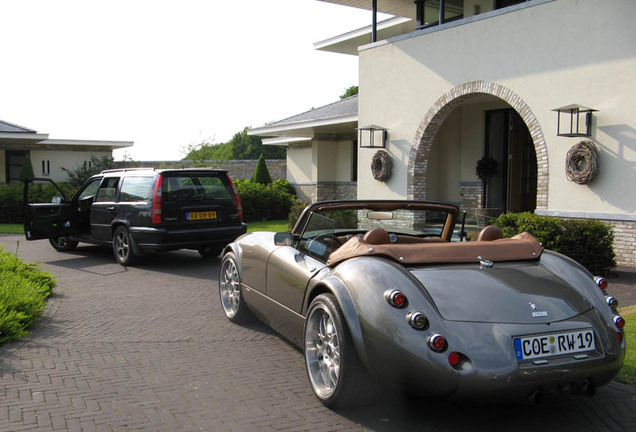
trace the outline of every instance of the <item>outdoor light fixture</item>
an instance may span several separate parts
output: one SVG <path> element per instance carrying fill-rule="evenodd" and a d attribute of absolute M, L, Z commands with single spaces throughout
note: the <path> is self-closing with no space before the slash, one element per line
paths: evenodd
<path fill-rule="evenodd" d="M 376 125 L 371 125 L 357 128 L 358 132 L 358 144 L 360 148 L 385 148 L 387 137 L 387 129 L 381 127 Z"/>
<path fill-rule="evenodd" d="M 592 113 L 593 112 L 598 110 L 575 104 L 571 104 L 566 106 L 551 110 L 558 112 L 557 127 L 557 136 L 574 137 L 591 137 Z"/>

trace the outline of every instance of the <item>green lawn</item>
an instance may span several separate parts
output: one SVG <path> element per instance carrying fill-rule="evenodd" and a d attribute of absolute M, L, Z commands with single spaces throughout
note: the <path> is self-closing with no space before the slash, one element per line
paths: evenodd
<path fill-rule="evenodd" d="M 23 224 L 0 224 L 0 234 L 24 234 Z"/>
<path fill-rule="evenodd" d="M 247 225 L 247 232 L 262 231 L 287 232 L 289 232 L 288 224 L 288 220 L 272 220 L 268 221 L 248 222 Z"/>
<path fill-rule="evenodd" d="M 636 385 L 636 306 L 628 306 L 619 311 L 626 321 L 625 334 L 627 345 L 626 355 L 624 364 L 616 379 L 618 381 L 628 384 Z"/>

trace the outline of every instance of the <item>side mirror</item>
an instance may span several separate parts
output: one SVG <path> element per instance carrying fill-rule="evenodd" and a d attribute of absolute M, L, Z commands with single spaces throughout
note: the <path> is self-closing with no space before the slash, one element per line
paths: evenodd
<path fill-rule="evenodd" d="M 60 196 L 53 196 L 51 199 L 51 203 L 58 204 L 62 203 L 63 202 L 63 198 Z"/>
<path fill-rule="evenodd" d="M 274 241 L 276 246 L 291 246 L 293 243 L 293 237 L 291 233 L 277 232 L 279 233 L 275 233 L 274 237 Z"/>

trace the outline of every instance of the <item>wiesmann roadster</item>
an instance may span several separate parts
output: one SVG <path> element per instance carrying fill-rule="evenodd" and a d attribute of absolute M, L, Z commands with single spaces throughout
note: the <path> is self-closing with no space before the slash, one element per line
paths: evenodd
<path fill-rule="evenodd" d="M 220 268 L 220 299 L 227 318 L 237 323 L 256 316 L 303 350 L 310 386 L 323 405 L 334 407 L 360 402 L 377 383 L 390 384 L 404 390 L 436 397 L 467 399 L 543 402 L 551 396 L 570 391 L 591 395 L 615 376 L 623 362 L 625 353 L 624 320 L 617 312 L 617 299 L 605 294 L 606 280 L 595 278 L 581 266 L 565 256 L 543 249 L 540 243 L 527 232 L 505 240 L 499 227 L 487 226 L 475 241 L 463 242 L 452 241 L 459 208 L 450 204 L 408 201 L 329 201 L 309 204 L 290 233 L 257 232 L 240 237 L 225 249 Z"/>

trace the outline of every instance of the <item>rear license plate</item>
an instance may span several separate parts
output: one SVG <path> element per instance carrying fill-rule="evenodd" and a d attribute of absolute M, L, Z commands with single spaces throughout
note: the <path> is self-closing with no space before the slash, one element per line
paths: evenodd
<path fill-rule="evenodd" d="M 595 350 L 594 332 L 590 329 L 559 333 L 519 337 L 513 339 L 517 360 L 527 360 L 569 354 L 573 354 Z"/>
<path fill-rule="evenodd" d="M 215 211 L 201 211 L 199 212 L 187 212 L 186 215 L 186 220 L 190 221 L 216 219 L 217 217 L 217 212 Z"/>

